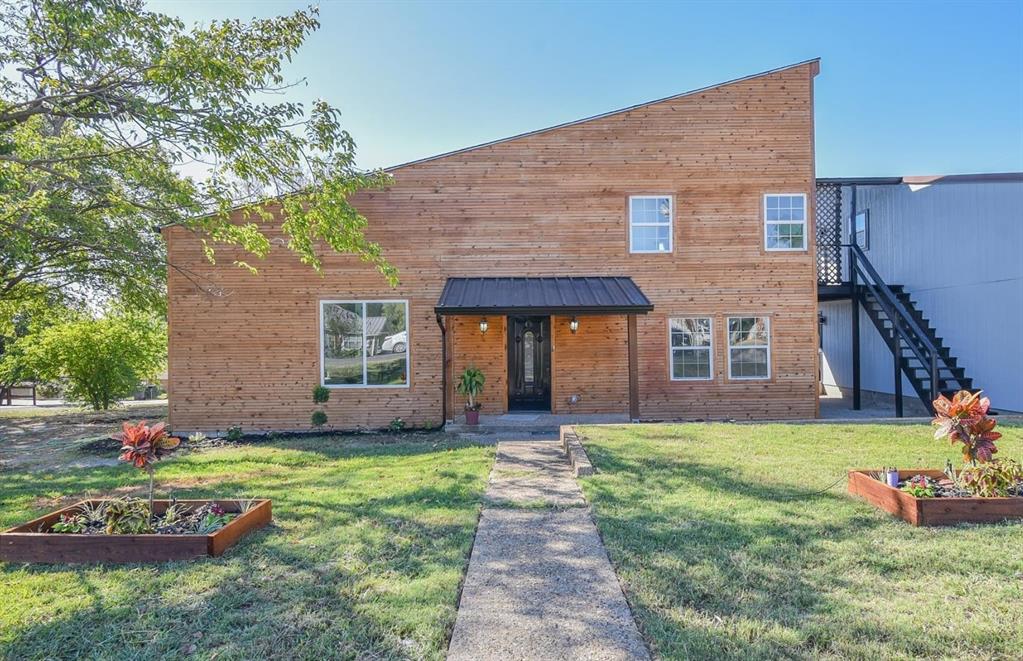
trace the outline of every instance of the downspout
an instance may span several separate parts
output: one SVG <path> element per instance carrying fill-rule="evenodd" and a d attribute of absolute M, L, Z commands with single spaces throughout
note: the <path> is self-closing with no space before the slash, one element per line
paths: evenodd
<path fill-rule="evenodd" d="M 441 331 L 442 351 L 441 350 L 442 368 L 442 408 L 441 425 L 442 429 L 446 425 L 447 417 L 447 403 L 446 399 L 447 391 L 447 353 L 446 328 L 440 314 L 436 314 L 436 321 Z"/>

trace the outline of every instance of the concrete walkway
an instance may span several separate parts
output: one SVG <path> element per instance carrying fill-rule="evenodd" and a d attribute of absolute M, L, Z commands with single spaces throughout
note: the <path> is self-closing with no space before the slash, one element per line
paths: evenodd
<path fill-rule="evenodd" d="M 452 660 L 507 659 L 649 659 L 648 654 L 579 488 L 557 441 L 501 441 L 498 450 L 462 594 L 448 656 Z"/>

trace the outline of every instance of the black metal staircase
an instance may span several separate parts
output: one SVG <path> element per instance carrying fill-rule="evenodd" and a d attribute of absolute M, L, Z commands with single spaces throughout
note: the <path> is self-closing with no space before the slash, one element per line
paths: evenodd
<path fill-rule="evenodd" d="M 850 278 L 849 291 L 854 302 L 854 317 L 858 315 L 858 308 L 862 307 L 886 343 L 893 355 L 896 415 L 902 417 L 902 380 L 900 376 L 904 374 L 927 409 L 933 413 L 932 401 L 940 394 L 949 395 L 961 389 L 972 389 L 973 383 L 930 324 L 917 307 L 916 303 L 901 285 L 887 285 L 856 244 L 842 244 L 848 249 Z"/>

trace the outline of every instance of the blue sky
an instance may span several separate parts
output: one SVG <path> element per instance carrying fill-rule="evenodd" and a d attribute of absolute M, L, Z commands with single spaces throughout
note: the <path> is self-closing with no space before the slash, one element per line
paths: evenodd
<path fill-rule="evenodd" d="M 1023 0 L 1000 2 L 936 3 L 827 2 L 813 3 L 531 3 L 321 2 L 321 30 L 311 37 L 289 69 L 292 78 L 306 78 L 309 84 L 292 92 L 297 101 L 324 98 L 343 112 L 344 124 L 359 144 L 359 163 L 366 167 L 383 167 L 667 96 L 815 57 L 823 58 L 816 83 L 816 143 L 818 176 L 858 176 L 1023 171 Z M 178 0 L 151 2 L 153 9 L 176 14 L 188 22 L 282 14 L 309 3 L 222 0 L 218 3 Z"/>

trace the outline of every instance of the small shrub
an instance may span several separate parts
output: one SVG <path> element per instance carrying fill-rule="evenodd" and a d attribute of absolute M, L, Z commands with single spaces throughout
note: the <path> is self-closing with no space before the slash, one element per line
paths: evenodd
<path fill-rule="evenodd" d="M 1014 494 L 1023 482 L 1023 465 L 1013 460 L 1003 459 L 966 467 L 959 474 L 959 484 L 973 495 L 980 497 L 1006 497 Z"/>
<path fill-rule="evenodd" d="M 328 420 L 327 415 L 324 411 L 318 410 L 312 413 L 311 419 L 311 423 L 314 427 L 318 427 L 322 426 L 326 424 Z"/>
<path fill-rule="evenodd" d="M 312 396 L 313 402 L 317 404 L 325 403 L 329 401 L 330 391 L 327 387 L 320 385 L 313 387 Z"/>
<path fill-rule="evenodd" d="M 154 532 L 150 521 L 151 509 L 143 500 L 135 498 L 122 498 L 109 501 L 106 505 L 106 534 L 149 534 Z"/>
<path fill-rule="evenodd" d="M 41 381 L 66 381 L 66 398 L 87 403 L 96 410 L 105 410 L 122 398 L 129 396 L 140 381 L 155 375 L 166 360 L 166 326 L 162 319 L 150 314 L 121 313 L 98 318 L 84 317 L 56 324 L 25 338 L 26 348 L 22 361 L 24 369 Z"/>
<path fill-rule="evenodd" d="M 87 529 L 87 523 L 85 517 L 80 514 L 74 515 L 62 514 L 59 521 L 52 525 L 51 531 L 56 533 L 75 534 L 79 534 L 84 533 Z"/>
<path fill-rule="evenodd" d="M 237 442 L 241 441 L 243 437 L 243 433 L 240 426 L 233 426 L 228 428 L 227 432 L 225 437 L 227 441 L 232 442 Z"/>
<path fill-rule="evenodd" d="M 400 417 L 396 417 L 390 421 L 388 427 L 391 432 L 399 432 L 404 430 L 406 426 L 406 422 Z"/>
<path fill-rule="evenodd" d="M 909 480 L 902 488 L 901 490 L 908 493 L 913 496 L 919 498 L 930 498 L 935 496 L 935 492 L 933 480 L 923 475 L 916 475 Z"/>
<path fill-rule="evenodd" d="M 190 444 L 198 444 L 208 440 L 205 434 L 201 432 L 196 432 L 189 435 L 188 440 Z"/>

